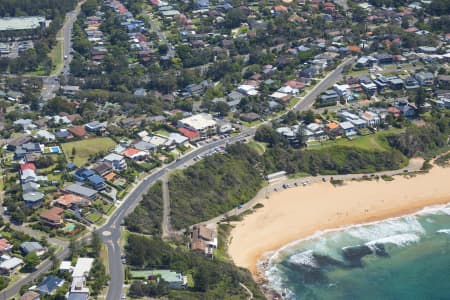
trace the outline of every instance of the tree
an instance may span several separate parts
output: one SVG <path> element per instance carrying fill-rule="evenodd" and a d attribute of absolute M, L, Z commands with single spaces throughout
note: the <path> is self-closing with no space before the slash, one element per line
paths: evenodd
<path fill-rule="evenodd" d="M 306 146 L 307 138 L 306 134 L 305 125 L 304 124 L 300 124 L 296 133 L 296 138 L 298 142 L 299 147 L 303 147 Z"/>
<path fill-rule="evenodd" d="M 272 146 L 273 145 L 277 144 L 280 140 L 280 135 L 272 128 L 266 125 L 263 125 L 258 128 L 255 134 L 255 140 L 268 143 Z"/>
<path fill-rule="evenodd" d="M 422 113 L 423 111 L 423 105 L 425 104 L 426 96 L 424 89 L 421 86 L 417 91 L 417 93 L 415 97 L 415 103 L 419 113 Z"/>
<path fill-rule="evenodd" d="M 25 269 L 32 271 L 40 262 L 40 258 L 37 255 L 37 254 L 33 252 L 28 254 L 24 257 Z"/>
<path fill-rule="evenodd" d="M 213 107 L 213 110 L 217 112 L 222 116 L 226 116 L 229 111 L 229 107 L 227 103 L 222 101 L 218 101 Z"/>

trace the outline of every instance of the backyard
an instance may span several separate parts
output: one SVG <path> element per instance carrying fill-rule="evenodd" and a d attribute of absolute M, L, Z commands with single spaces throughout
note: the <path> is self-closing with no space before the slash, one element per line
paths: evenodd
<path fill-rule="evenodd" d="M 90 156 L 98 153 L 104 151 L 104 152 L 108 151 L 113 148 L 116 144 L 112 139 L 104 137 L 96 138 L 85 140 L 66 143 L 61 145 L 62 148 L 68 160 L 73 162 L 76 166 L 81 166 L 88 162 Z M 75 154 L 72 160 L 72 152 L 75 148 Z"/>

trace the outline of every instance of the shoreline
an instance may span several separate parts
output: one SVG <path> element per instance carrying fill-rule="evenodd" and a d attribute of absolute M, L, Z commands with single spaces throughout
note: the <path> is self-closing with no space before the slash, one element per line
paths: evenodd
<path fill-rule="evenodd" d="M 317 182 L 307 186 L 297 187 L 283 190 L 272 194 L 266 199 L 262 199 L 258 202 L 265 206 L 246 216 L 243 221 L 232 223 L 236 226 L 231 232 L 228 253 L 236 265 L 249 269 L 257 282 L 263 285 L 266 281 L 264 273 L 260 268 L 264 266 L 269 254 L 289 244 L 312 236 L 322 231 L 339 230 L 349 226 L 369 223 L 416 213 L 425 207 L 450 203 L 450 186 L 447 181 L 450 176 L 450 168 L 444 168 L 435 166 L 425 174 L 419 174 L 409 178 L 401 175 L 395 176 L 393 181 L 376 180 L 366 181 L 345 181 L 343 186 L 334 186 L 327 182 Z"/>

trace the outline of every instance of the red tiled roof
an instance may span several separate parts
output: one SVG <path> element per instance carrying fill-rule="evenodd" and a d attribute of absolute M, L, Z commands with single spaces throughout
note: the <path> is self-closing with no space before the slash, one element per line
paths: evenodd
<path fill-rule="evenodd" d="M 302 82 L 294 80 L 291 80 L 286 82 L 286 85 L 292 87 L 290 88 L 303 89 L 305 86 L 306 85 Z"/>
<path fill-rule="evenodd" d="M 127 149 L 120 153 L 123 155 L 129 158 L 131 158 L 136 155 L 141 153 L 143 151 L 138 150 L 134 148 L 127 148 Z"/>
<path fill-rule="evenodd" d="M 0 241 L 0 252 L 2 252 L 8 249 L 11 245 L 7 239 L 3 238 L 1 238 Z"/>
<path fill-rule="evenodd" d="M 281 11 L 288 13 L 286 12 L 288 12 L 288 8 L 282 5 L 278 5 L 274 7 L 274 10 L 278 12 Z"/>
<path fill-rule="evenodd" d="M 185 128 L 179 128 L 178 130 L 186 137 L 190 139 L 193 139 L 198 137 L 199 135 L 200 134 L 194 131 L 189 130 Z"/>
<path fill-rule="evenodd" d="M 68 131 L 74 135 L 78 137 L 82 137 L 88 134 L 83 126 L 73 126 L 75 127 L 68 128 Z"/>
<path fill-rule="evenodd" d="M 52 207 L 52 208 L 45 211 L 43 211 L 40 213 L 40 217 L 47 220 L 54 221 L 61 221 L 62 217 L 61 215 L 64 211 L 64 209 L 57 207 Z"/>
<path fill-rule="evenodd" d="M 83 198 L 73 194 L 67 194 L 63 195 L 56 200 L 57 203 L 61 205 L 66 207 L 70 207 L 73 203 L 79 202 L 83 200 Z"/>
<path fill-rule="evenodd" d="M 28 169 L 32 169 L 30 170 L 36 171 L 36 167 L 34 163 L 23 163 L 25 164 L 21 164 L 20 167 L 21 171 L 27 170 Z"/>

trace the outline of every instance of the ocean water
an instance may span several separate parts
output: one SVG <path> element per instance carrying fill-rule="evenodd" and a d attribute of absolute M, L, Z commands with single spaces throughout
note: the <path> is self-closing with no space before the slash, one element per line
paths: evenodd
<path fill-rule="evenodd" d="M 306 239 L 294 242 L 269 255 L 265 269 L 265 274 L 269 282 L 269 286 L 284 295 L 286 299 L 300 299 L 391 300 L 435 300 L 450 299 L 450 204 L 425 208 L 416 214 L 360 225 L 322 232 Z"/>

